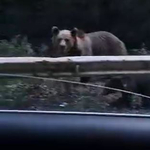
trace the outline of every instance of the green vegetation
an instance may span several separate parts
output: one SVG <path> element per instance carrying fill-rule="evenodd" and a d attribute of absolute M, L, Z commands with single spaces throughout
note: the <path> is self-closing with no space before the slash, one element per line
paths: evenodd
<path fill-rule="evenodd" d="M 19 37 L 15 37 L 10 40 L 11 41 L 5 40 L 1 40 L 0 43 L 0 57 L 6 57 L 4 56 L 8 57 L 11 56 L 18 57 L 27 56 L 31 56 L 33 53 L 33 48 L 32 50 L 31 45 L 32 44 L 28 43 L 27 37 L 23 37 L 21 40 Z"/>

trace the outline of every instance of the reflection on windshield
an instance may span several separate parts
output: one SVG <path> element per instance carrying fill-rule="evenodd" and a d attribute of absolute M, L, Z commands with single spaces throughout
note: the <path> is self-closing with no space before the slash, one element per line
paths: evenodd
<path fill-rule="evenodd" d="M 120 1 L 114 0 L 109 1 L 105 0 L 96 0 L 92 2 L 87 0 L 82 1 L 76 0 L 69 0 L 65 1 L 57 0 L 32 1 L 2 0 L 0 3 L 0 11 L 1 15 L 0 22 L 0 57 L 53 57 L 76 56 L 109 56 L 150 55 L 150 36 L 149 19 L 150 1 L 134 0 L 124 0 Z M 56 78 L 48 77 L 50 78 L 38 77 L 34 76 L 34 71 L 31 70 L 32 77 L 22 74 L 16 76 L 0 76 L 0 110 L 15 109 L 24 110 L 69 111 L 98 112 L 140 113 L 149 114 L 150 112 L 150 79 L 149 74 L 122 75 L 110 77 L 106 76 L 96 76 L 94 73 L 94 66 L 90 73 L 92 72 L 94 76 L 87 76 L 89 75 L 74 77 L 66 77 L 60 76 Z M 63 69 L 63 64 L 58 67 Z M 87 64 L 87 68 L 91 65 Z"/>

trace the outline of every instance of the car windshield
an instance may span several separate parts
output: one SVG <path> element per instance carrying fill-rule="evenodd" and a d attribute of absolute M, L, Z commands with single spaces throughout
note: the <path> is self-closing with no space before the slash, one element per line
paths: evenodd
<path fill-rule="evenodd" d="M 149 52 L 150 46 L 150 20 L 149 16 L 150 8 L 150 0 L 96 0 L 92 1 L 84 0 L 32 0 L 21 1 L 15 0 L 1 0 L 0 3 L 0 94 L 0 110 L 22 110 L 53 111 L 95 112 L 102 113 L 150 114 L 150 74 L 149 76 L 150 62 Z"/>

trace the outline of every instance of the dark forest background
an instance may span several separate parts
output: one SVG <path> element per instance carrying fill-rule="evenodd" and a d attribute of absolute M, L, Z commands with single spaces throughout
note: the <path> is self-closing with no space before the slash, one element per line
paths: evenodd
<path fill-rule="evenodd" d="M 61 29 L 65 28 L 70 29 L 76 27 L 82 29 L 86 32 L 90 32 L 99 30 L 103 30 L 108 31 L 114 34 L 124 41 L 128 49 L 129 48 L 139 48 L 143 41 L 150 50 L 150 0 L 87 0 L 23 0 L 0 0 L 0 39 L 8 39 L 15 35 L 20 34 L 28 36 L 29 40 L 33 45 L 37 45 L 42 42 L 49 43 L 51 35 L 51 27 L 54 25 L 58 26 Z"/>

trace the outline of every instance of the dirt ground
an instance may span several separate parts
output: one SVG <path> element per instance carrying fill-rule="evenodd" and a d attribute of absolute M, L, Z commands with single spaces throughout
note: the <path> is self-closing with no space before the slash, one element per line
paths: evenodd
<path fill-rule="evenodd" d="M 74 111 L 91 112 L 114 113 L 127 113 L 150 114 L 150 110 L 147 110 L 141 107 L 141 99 L 136 96 L 132 101 L 132 107 L 130 108 L 125 107 L 121 109 L 111 104 L 116 101 L 122 96 L 120 92 L 113 93 L 106 96 L 102 96 L 101 93 L 103 89 L 98 87 L 94 87 L 74 84 L 60 82 L 56 81 L 52 81 L 31 79 L 12 79 L 4 78 L 0 80 L 0 110 L 6 109 L 13 110 L 17 109 L 18 110 L 31 110 L 54 111 Z M 96 81 L 91 83 L 93 84 L 100 85 L 104 85 L 104 82 L 98 82 Z"/>

